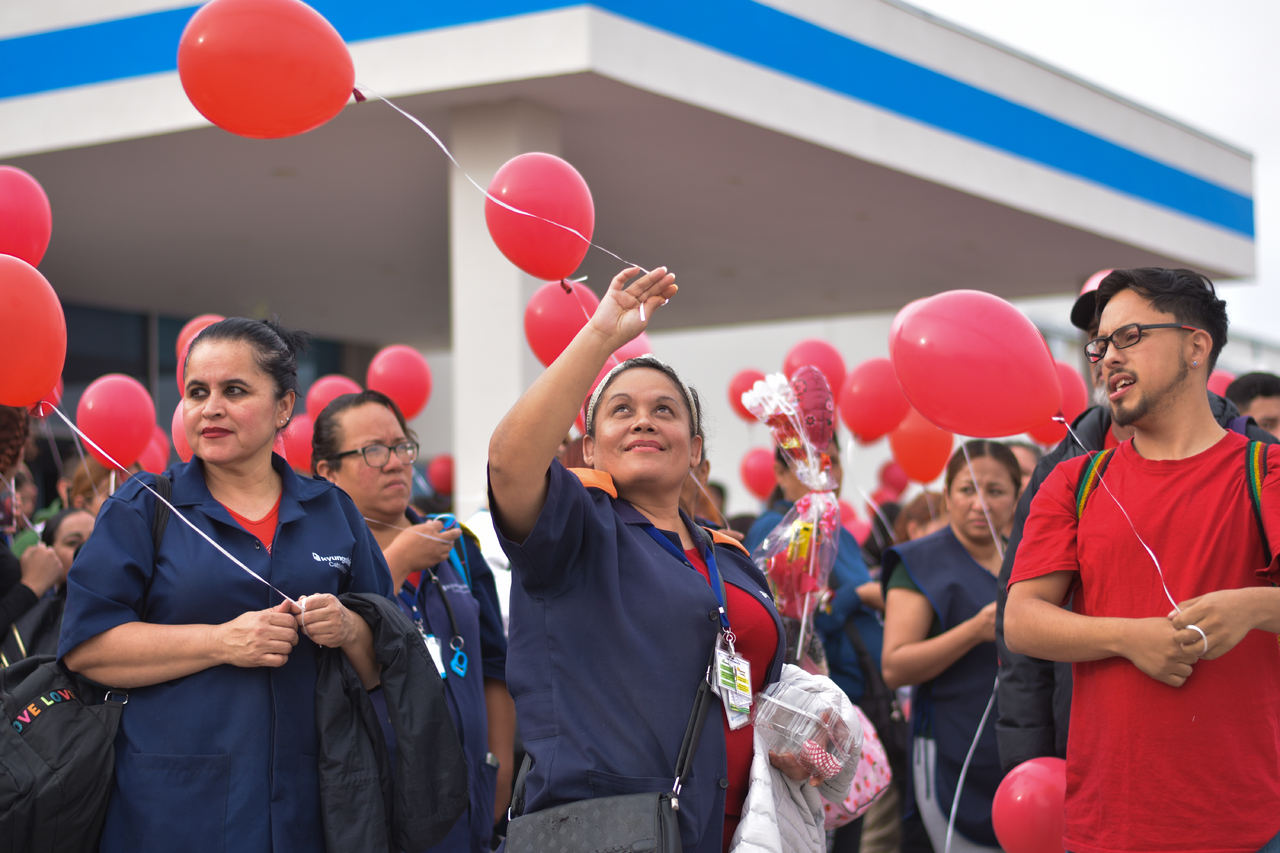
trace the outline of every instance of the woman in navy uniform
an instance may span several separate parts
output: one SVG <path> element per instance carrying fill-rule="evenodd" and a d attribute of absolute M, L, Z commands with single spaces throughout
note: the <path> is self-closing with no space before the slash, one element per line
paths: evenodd
<path fill-rule="evenodd" d="M 149 474 L 131 480 L 107 501 L 70 574 L 59 656 L 71 670 L 129 693 L 116 739 L 115 774 L 101 845 L 103 853 L 161 850 L 272 853 L 324 851 L 317 766 L 316 644 L 342 649 L 368 688 L 379 682 L 369 626 L 339 603 L 336 594 L 361 591 L 391 596 L 391 580 L 384 560 L 353 502 L 329 482 L 299 479 L 271 447 L 277 433 L 288 425 L 297 395 L 297 337 L 272 324 L 232 317 L 207 328 L 192 342 L 184 368 L 183 424 L 194 458 L 173 468 L 172 503 L 183 516 L 263 579 L 256 580 L 178 518 L 169 519 L 158 554 L 153 547 L 152 525 L 157 499 L 142 484 L 156 482 Z"/>
<path fill-rule="evenodd" d="M 588 469 L 567 470 L 553 457 L 610 354 L 643 332 L 648 318 L 675 294 L 674 277 L 661 268 L 625 286 L 640 270 L 631 268 L 616 276 L 591 320 L 502 420 L 491 440 L 489 460 L 490 508 L 514 574 L 511 597 L 508 684 L 515 699 L 523 742 L 532 762 L 525 787 L 525 814 L 581 799 L 671 790 L 678 750 L 714 643 L 722 630 L 717 589 L 708 580 L 716 572 L 725 581 L 727 617 L 740 654 L 749 659 L 752 693 L 779 679 L 785 643 L 766 580 L 735 540 L 716 534 L 712 546 L 679 506 L 681 487 L 702 455 L 697 398 L 668 366 L 651 356 L 624 361 L 601 380 L 586 407 L 583 452 Z M 745 799 L 751 755 L 751 726 L 730 731 L 719 702 L 707 719 L 689 780 L 680 794 L 679 824 L 685 853 L 718 853 L 726 848 Z M 787 770 L 804 779 L 797 762 Z"/>
<path fill-rule="evenodd" d="M 342 488 L 354 501 L 386 557 L 402 610 L 417 624 L 444 679 L 450 711 L 467 757 L 470 809 L 442 842 L 431 848 L 432 853 L 488 853 L 496 816 L 506 811 L 511 789 L 515 718 L 514 706 L 506 687 L 506 643 L 493 575 L 473 538 L 456 527 L 445 531 L 441 520 L 421 518 L 409 505 L 413 461 L 417 458 L 418 443 L 395 402 L 378 391 L 368 390 L 335 398 L 315 419 L 312 460 L 316 473 Z M 394 736 L 379 692 L 374 697 L 391 753 Z"/>
<path fill-rule="evenodd" d="M 912 786 L 907 788 L 908 804 L 913 798 L 935 849 L 943 849 L 959 775 L 976 736 L 977 742 L 960 798 L 951 851 L 972 851 L 998 849 L 991 818 L 993 796 L 1003 777 L 995 737 L 995 708 L 987 716 L 979 737 L 979 726 L 993 694 L 998 662 L 994 640 L 996 580 L 1001 565 L 1003 544 L 998 537 L 1013 516 L 1022 477 L 1016 456 L 1003 444 L 982 440 L 968 441 L 948 462 L 945 479 L 949 525 L 927 536 L 885 550 L 882 577 L 887 592 L 882 663 L 885 682 L 892 688 L 915 684 L 912 703 Z"/>

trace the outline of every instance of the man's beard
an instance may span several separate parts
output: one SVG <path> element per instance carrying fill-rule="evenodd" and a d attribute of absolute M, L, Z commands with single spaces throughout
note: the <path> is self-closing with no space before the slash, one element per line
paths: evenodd
<path fill-rule="evenodd" d="M 1179 387 L 1189 374 L 1189 366 L 1180 353 L 1179 360 L 1179 372 L 1165 387 L 1156 391 L 1144 390 L 1139 401 L 1130 408 L 1122 409 L 1113 404 L 1111 408 L 1113 423 L 1121 427 L 1130 426 L 1154 411 L 1159 411 L 1173 395 L 1174 390 Z"/>

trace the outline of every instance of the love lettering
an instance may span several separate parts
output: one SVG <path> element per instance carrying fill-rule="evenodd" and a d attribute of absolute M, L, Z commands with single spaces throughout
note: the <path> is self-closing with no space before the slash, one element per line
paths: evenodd
<path fill-rule="evenodd" d="M 13 728 L 20 733 L 32 724 L 34 720 L 48 708 L 63 702 L 72 701 L 76 699 L 73 691 L 69 689 L 62 689 L 43 694 L 17 714 L 12 723 Z"/>

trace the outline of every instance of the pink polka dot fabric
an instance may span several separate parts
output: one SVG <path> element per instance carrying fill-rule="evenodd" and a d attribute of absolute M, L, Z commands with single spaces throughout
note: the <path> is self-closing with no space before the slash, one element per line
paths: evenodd
<path fill-rule="evenodd" d="M 848 794 L 840 803 L 834 803 L 824 798 L 825 829 L 831 830 L 845 825 L 862 816 L 887 788 L 892 776 L 884 748 L 873 726 L 860 709 L 854 707 L 862 727 L 863 740 L 861 758 Z"/>

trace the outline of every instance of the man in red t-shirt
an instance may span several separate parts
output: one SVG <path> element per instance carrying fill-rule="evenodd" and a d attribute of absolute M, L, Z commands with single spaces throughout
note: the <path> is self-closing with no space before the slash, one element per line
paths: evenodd
<path fill-rule="evenodd" d="M 1269 454 L 1261 496 L 1263 536 L 1253 510 L 1246 470 L 1247 439 L 1218 425 L 1208 406 L 1207 378 L 1226 339 L 1227 314 L 1210 281 L 1188 270 L 1115 270 L 1098 287 L 1099 336 L 1086 347 L 1090 358 L 1101 364 L 1115 424 L 1134 426 L 1136 435 L 1115 449 L 1099 483 L 1078 502 L 1078 485 L 1091 457 L 1079 457 L 1057 466 L 1034 499 L 1012 574 L 1005 617 L 1006 644 L 1017 653 L 1073 663 L 1074 685 L 1068 758 L 1066 849 L 1078 853 L 1182 851 L 1233 853 L 1280 850 L 1280 607 L 1280 560 L 1280 451 Z M 1074 613 L 1059 606 L 1074 590 Z"/>

